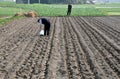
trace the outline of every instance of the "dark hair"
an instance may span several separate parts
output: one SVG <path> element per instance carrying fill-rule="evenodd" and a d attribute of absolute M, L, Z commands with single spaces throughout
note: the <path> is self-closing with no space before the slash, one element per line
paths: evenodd
<path fill-rule="evenodd" d="M 37 21 L 38 23 L 40 19 L 38 19 Z"/>

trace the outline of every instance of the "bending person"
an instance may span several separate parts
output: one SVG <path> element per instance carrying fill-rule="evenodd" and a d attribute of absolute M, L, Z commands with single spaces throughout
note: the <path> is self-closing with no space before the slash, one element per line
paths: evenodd
<path fill-rule="evenodd" d="M 40 18 L 39 20 L 38 18 L 38 21 L 40 24 L 44 24 L 44 35 L 49 35 L 50 27 L 50 21 L 48 19 L 44 18 Z"/>

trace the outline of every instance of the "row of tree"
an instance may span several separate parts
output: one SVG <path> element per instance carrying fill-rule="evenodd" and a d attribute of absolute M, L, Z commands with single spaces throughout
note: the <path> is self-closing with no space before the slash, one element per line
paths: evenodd
<path fill-rule="evenodd" d="M 50 3 L 48 4 L 56 3 L 56 4 L 58 3 L 67 4 L 65 3 L 69 4 L 67 3 L 76 4 L 80 3 L 79 4 L 81 3 L 82 4 L 86 3 L 87 0 L 41 0 L 41 3 Z"/>
<path fill-rule="evenodd" d="M 73 4 L 84 4 L 88 1 L 91 3 L 95 0 L 16 0 L 16 3 L 39 3 L 52 4 L 70 4 L 68 3 Z"/>

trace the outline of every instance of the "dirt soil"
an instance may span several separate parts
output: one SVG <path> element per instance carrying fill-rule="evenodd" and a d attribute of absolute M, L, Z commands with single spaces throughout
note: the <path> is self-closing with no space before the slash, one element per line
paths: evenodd
<path fill-rule="evenodd" d="M 40 27 L 36 20 L 39 18 L 26 18 L 12 21 L 12 22 L 7 25 L 3 27 L 0 27 L 0 79 L 120 79 L 120 16 L 116 17 L 47 17 L 50 18 L 51 23 L 50 34 L 49 36 L 39 36 Z"/>

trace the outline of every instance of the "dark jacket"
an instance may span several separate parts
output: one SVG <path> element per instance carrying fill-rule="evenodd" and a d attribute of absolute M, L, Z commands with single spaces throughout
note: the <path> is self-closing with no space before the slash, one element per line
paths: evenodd
<path fill-rule="evenodd" d="M 72 7 L 72 5 L 70 3 L 68 6 L 68 11 L 71 11 Z"/>
<path fill-rule="evenodd" d="M 44 35 L 49 35 L 50 27 L 50 21 L 45 18 L 42 18 L 38 19 L 39 24 L 41 19 L 42 24 L 44 24 Z"/>
<path fill-rule="evenodd" d="M 49 29 L 50 27 L 50 21 L 45 18 L 40 18 L 39 20 L 38 18 L 38 23 L 40 19 L 42 20 L 42 24 L 46 25 L 45 26 L 45 29 Z"/>

